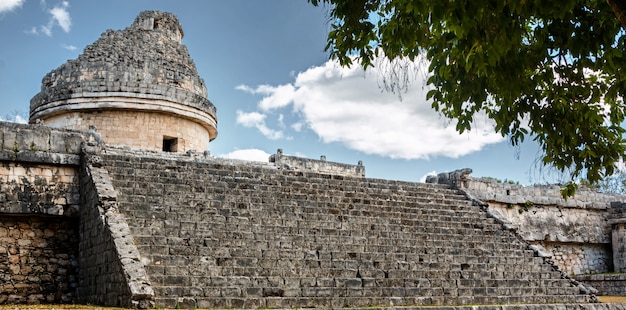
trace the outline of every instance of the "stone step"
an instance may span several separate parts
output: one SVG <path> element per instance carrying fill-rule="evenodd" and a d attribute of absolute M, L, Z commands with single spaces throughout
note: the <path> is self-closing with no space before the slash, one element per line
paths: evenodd
<path fill-rule="evenodd" d="M 373 278 L 340 278 L 336 279 L 324 277 L 314 277 L 286 278 L 267 276 L 230 276 L 194 275 L 182 277 L 177 275 L 155 274 L 151 280 L 156 287 L 174 287 L 178 288 L 235 286 L 243 288 L 256 287 L 273 287 L 280 288 L 290 287 L 294 289 L 316 287 L 341 288 L 346 287 L 363 287 L 370 288 L 374 287 L 415 288 L 447 288 L 461 290 L 465 292 L 474 288 L 480 291 L 482 295 L 502 295 L 504 291 L 513 289 L 533 292 L 542 295 L 576 293 L 577 287 L 566 286 L 567 281 L 563 281 L 560 288 L 546 288 L 544 283 L 540 281 L 530 280 L 480 279 L 475 280 L 469 279 L 435 279 L 423 278 L 412 280 L 407 280 L 400 278 L 393 279 Z"/>
<path fill-rule="evenodd" d="M 202 296 L 257 297 L 279 296 L 286 297 L 329 297 L 333 294 L 338 297 L 342 297 L 351 289 L 360 289 L 364 291 L 379 290 L 383 291 L 381 295 L 385 295 L 385 291 L 393 290 L 395 297 L 425 296 L 468 297 L 500 297 L 509 294 L 511 290 L 524 294 L 539 296 L 572 296 L 570 290 L 555 290 L 555 292 L 547 292 L 541 287 L 526 286 L 522 287 L 508 287 L 504 286 L 492 287 L 411 287 L 387 286 L 372 286 L 376 283 L 362 279 L 346 279 L 338 282 L 336 286 L 311 286 L 279 285 L 275 286 L 269 285 L 255 285 L 249 286 L 241 283 L 240 279 L 234 279 L 234 282 L 212 284 L 200 282 L 196 284 L 173 286 L 155 286 L 155 293 L 159 296 Z M 163 282 L 171 282 L 176 279 L 170 279 Z"/>
<path fill-rule="evenodd" d="M 128 197 L 138 202 L 143 202 L 152 197 L 166 200 L 169 196 L 187 200 L 197 199 L 222 201 L 229 204 L 229 200 L 236 202 L 242 197 L 264 200 L 272 204 L 291 204 L 301 202 L 309 205 L 323 203 L 339 207 L 343 205 L 347 209 L 362 208 L 366 206 L 378 206 L 387 210 L 412 209 L 437 208 L 455 210 L 467 209 L 471 211 L 480 210 L 477 206 L 472 206 L 472 202 L 463 197 L 457 198 L 448 196 L 442 197 L 418 196 L 403 196 L 380 198 L 375 198 L 343 192 L 305 192 L 300 194 L 290 193 L 276 193 L 270 190 L 262 191 L 239 192 L 230 190 L 223 190 L 223 194 L 213 189 L 207 189 L 207 192 L 199 192 L 190 188 L 173 188 L 149 186 L 134 188 L 121 186 L 115 183 L 118 193 L 122 193 L 124 198 Z M 165 197 L 162 193 L 168 193 Z M 139 182 L 135 184 L 146 184 Z"/>
<path fill-rule="evenodd" d="M 479 225 L 485 223 L 496 223 L 494 219 L 487 217 L 485 212 L 480 210 L 449 210 L 444 206 L 439 208 L 425 207 L 421 209 L 398 208 L 396 209 L 382 210 L 375 207 L 363 208 L 355 208 L 348 206 L 292 207 L 286 206 L 269 206 L 264 210 L 260 210 L 261 206 L 253 206 L 247 207 L 245 203 L 214 203 L 209 200 L 202 205 L 173 206 L 162 202 L 155 203 L 132 201 L 120 201 L 119 205 L 124 212 L 130 213 L 140 218 L 151 218 L 155 216 L 174 219 L 178 217 L 183 217 L 188 214 L 192 214 L 203 217 L 195 220 L 219 220 L 223 221 L 243 219 L 254 220 L 258 222 L 262 219 L 278 218 L 283 219 L 288 215 L 294 220 L 306 216 L 306 221 L 319 220 L 336 222 L 341 221 L 349 221 L 360 224 L 364 219 L 368 223 L 395 223 L 400 224 L 410 222 L 412 226 L 417 222 L 433 226 L 427 221 L 441 219 L 452 222 L 464 222 L 470 225 Z M 212 203 L 216 206 L 206 206 Z"/>
<path fill-rule="evenodd" d="M 404 249 L 412 249 L 412 253 L 419 249 L 431 249 L 426 253 L 433 254 L 445 254 L 447 250 L 455 250 L 447 253 L 457 253 L 461 251 L 469 251 L 483 253 L 508 251 L 525 252 L 527 245 L 512 237 L 495 235 L 480 235 L 480 231 L 475 231 L 474 237 L 468 233 L 463 234 L 401 233 L 391 233 L 383 232 L 367 237 L 360 237 L 355 234 L 359 231 L 347 231 L 345 235 L 337 236 L 307 234 L 280 234 L 269 232 L 265 233 L 235 232 L 223 230 L 209 231 L 198 231 L 194 234 L 188 234 L 182 237 L 174 236 L 166 237 L 162 235 L 144 235 L 148 233 L 153 233 L 157 231 L 131 226 L 130 229 L 134 236 L 136 244 L 145 245 L 166 245 L 208 247 L 220 247 L 239 248 L 232 243 L 225 240 L 237 240 L 238 243 L 245 244 L 252 249 L 270 249 L 309 248 L 319 250 L 335 249 L 335 251 L 342 251 L 348 248 L 358 247 L 359 252 L 368 252 L 391 253 L 400 251 Z"/>
<path fill-rule="evenodd" d="M 318 254 L 314 251 L 292 251 L 283 254 L 281 250 L 259 250 L 254 252 L 241 249 L 241 254 L 229 249 L 202 248 L 189 253 L 172 251 L 162 246 L 163 250 L 152 253 L 142 254 L 149 264 L 185 265 L 191 262 L 195 265 L 201 265 L 207 263 L 215 265 L 234 266 L 240 261 L 245 263 L 253 260 L 262 268 L 276 266 L 281 264 L 302 266 L 307 265 L 315 267 L 331 267 L 339 265 L 349 268 L 420 270 L 439 269 L 443 270 L 498 271 L 517 270 L 518 266 L 520 270 L 524 269 L 530 271 L 554 271 L 543 264 L 543 258 L 533 257 L 518 257 L 516 252 L 509 252 L 507 256 L 494 256 L 477 256 L 472 253 L 450 254 L 445 254 L 435 258 L 430 254 L 398 253 L 389 256 L 384 253 L 344 253 L 322 252 Z M 143 246 L 138 246 L 141 253 L 146 253 L 146 250 L 153 250 L 155 246 Z M 172 247 L 171 249 L 177 250 L 181 247 Z"/>
<path fill-rule="evenodd" d="M 328 307 L 341 308 L 347 305 L 359 305 L 363 307 L 367 307 L 379 305 L 391 307 L 405 305 L 425 306 L 429 305 L 448 306 L 463 304 L 547 304 L 541 301 L 549 298 L 555 305 L 549 309 L 555 309 L 566 303 L 574 304 L 589 303 L 589 299 L 581 298 L 572 298 L 572 296 L 551 295 L 546 298 L 542 295 L 527 295 L 522 297 L 508 296 L 477 297 L 467 296 L 458 297 L 453 299 L 442 296 L 432 296 L 426 297 L 420 296 L 400 297 L 345 297 L 341 298 L 321 297 L 277 297 L 255 298 L 227 297 L 199 297 L 178 299 L 173 297 L 156 299 L 157 308 L 219 308 L 223 309 L 230 308 L 277 308 L 281 309 L 296 308 L 308 308 Z M 539 309 L 537 306 L 532 309 Z M 563 305 L 563 309 L 568 308 Z"/>
<path fill-rule="evenodd" d="M 367 188 L 362 187 L 357 181 L 350 183 L 331 180 L 311 178 L 304 178 L 300 181 L 277 181 L 261 174 L 244 178 L 240 177 L 218 178 L 205 175 L 187 174 L 194 177 L 196 181 L 191 184 L 185 181 L 184 174 L 174 173 L 170 175 L 147 171 L 141 171 L 142 175 L 131 174 L 115 169 L 107 169 L 111 174 L 119 176 L 115 181 L 120 187 L 137 188 L 139 183 L 148 184 L 155 179 L 162 181 L 160 186 L 167 186 L 173 189 L 180 185 L 198 190 L 207 189 L 227 189 L 235 191 L 252 189 L 257 190 L 275 189 L 279 192 L 296 194 L 310 191 L 339 192 L 372 197 L 379 197 L 387 199 L 397 197 L 412 196 L 444 197 L 448 196 L 457 198 L 461 200 L 465 199 L 465 195 L 456 189 L 442 188 L 435 188 L 418 183 L 411 190 L 399 190 L 389 189 L 388 180 L 383 180 L 378 183 L 370 183 Z"/>
<path fill-rule="evenodd" d="M 242 247 L 228 247 L 228 243 L 216 246 L 205 246 L 201 243 L 189 245 L 171 244 L 160 244 L 156 242 L 148 242 L 152 244 L 138 243 L 141 255 L 157 254 L 162 255 L 176 254 L 177 251 L 189 255 L 206 256 L 213 252 L 213 257 L 254 257 L 263 258 L 341 260 L 345 259 L 358 260 L 384 261 L 391 258 L 395 261 L 449 262 L 466 262 L 470 263 L 483 262 L 497 262 L 493 257 L 507 259 L 507 262 L 498 262 L 502 264 L 533 258 L 534 253 L 530 253 L 515 246 L 506 249 L 500 248 L 493 249 L 483 248 L 460 249 L 453 246 L 446 247 L 442 246 L 436 247 L 406 246 L 395 248 L 387 246 L 370 245 L 358 248 L 358 251 L 353 251 L 353 247 L 347 246 L 343 247 L 333 244 L 312 244 L 303 249 L 291 250 L 283 246 L 272 247 L 267 244 L 259 244 L 255 242 L 247 242 L 241 243 Z M 333 251 L 326 251 L 329 247 L 333 247 Z M 476 260 L 482 256 L 483 260 Z M 464 257 L 462 259 L 453 257 Z"/>
<path fill-rule="evenodd" d="M 414 215 L 408 214 L 404 216 L 395 213 L 385 217 L 385 213 L 363 215 L 335 214 L 331 211 L 324 213 L 308 213 L 298 212 L 288 213 L 268 212 L 264 214 L 258 214 L 258 212 L 238 211 L 226 213 L 220 210 L 215 210 L 195 212 L 192 208 L 187 212 L 175 212 L 153 205 L 146 209 L 138 208 L 134 210 L 128 210 L 127 204 L 120 204 L 121 209 L 125 212 L 134 216 L 129 220 L 138 222 L 155 220 L 168 220 L 173 223 L 179 223 L 183 225 L 190 225 L 187 223 L 196 223 L 195 226 L 202 227 L 210 223 L 237 225 L 280 226 L 292 226 L 320 228 L 349 229 L 353 227 L 369 230 L 391 229 L 395 231 L 408 229 L 412 227 L 437 228 L 442 229 L 463 228 L 484 230 L 488 231 L 501 230 L 502 226 L 492 218 L 486 218 L 480 214 L 469 213 L 453 216 L 446 213 L 438 214 L 433 213 Z M 320 226 L 308 225 L 312 223 Z"/>
<path fill-rule="evenodd" d="M 501 272 L 486 272 L 442 271 L 435 270 L 427 271 L 381 270 L 347 271 L 343 268 L 305 268 L 299 269 L 295 272 L 287 272 L 282 268 L 272 268 L 256 269 L 252 267 L 243 267 L 235 268 L 220 266 L 212 266 L 208 269 L 198 269 L 198 266 L 175 266 L 147 265 L 147 269 L 150 273 L 150 278 L 153 285 L 209 285 L 214 283 L 206 281 L 213 279 L 226 279 L 235 283 L 244 283 L 254 286 L 256 282 L 250 284 L 250 279 L 262 280 L 273 279 L 284 281 L 298 277 L 305 279 L 320 279 L 328 282 L 327 286 L 342 286 L 339 282 L 351 279 L 365 287 L 452 287 L 456 288 L 491 287 L 509 288 L 516 287 L 542 287 L 546 290 L 552 291 L 557 289 L 568 291 L 573 294 L 578 294 L 578 288 L 565 279 L 541 279 L 541 277 L 555 277 L 561 274 L 545 272 L 526 272 L 503 274 L 507 276 L 515 276 L 528 278 L 526 280 L 503 278 Z M 304 285 L 299 286 L 322 286 L 320 285 Z M 242 286 L 245 284 L 236 284 Z"/>
<path fill-rule="evenodd" d="M 272 242 L 240 242 L 240 247 L 230 242 L 221 242 L 217 239 L 212 241 L 207 240 L 193 244 L 187 245 L 175 244 L 161 245 L 155 242 L 144 245 L 149 247 L 155 245 L 177 249 L 189 254 L 204 253 L 208 251 L 215 251 L 228 248 L 231 253 L 261 251 L 265 256 L 276 253 L 283 253 L 281 257 L 286 258 L 298 258 L 316 253 L 320 255 L 331 255 L 352 256 L 368 258 L 383 255 L 387 257 L 394 255 L 400 259 L 408 255 L 440 255 L 445 258 L 449 255 L 482 256 L 487 257 L 496 256 L 526 258 L 534 254 L 526 251 L 520 246 L 511 246 L 507 248 L 496 248 L 480 247 L 464 249 L 452 246 L 439 245 L 433 242 L 433 246 L 411 245 L 396 246 L 375 244 L 373 245 L 357 246 L 328 243 L 313 243 L 296 248 L 286 244 L 276 244 Z M 433 260 L 422 259 L 428 261 L 437 261 Z M 332 252 L 327 249 L 333 248 Z"/>
<path fill-rule="evenodd" d="M 224 290 L 225 297 L 204 297 L 192 295 L 188 298 L 162 297 L 156 299 L 156 308 L 217 308 L 221 309 L 234 308 L 276 308 L 280 309 L 297 308 L 316 308 L 320 307 L 327 308 L 341 308 L 346 305 L 367 307 L 378 306 L 398 307 L 403 305 L 422 306 L 454 306 L 462 304 L 507 304 L 511 305 L 518 304 L 546 304 L 551 303 L 559 305 L 566 303 L 574 304 L 589 303 L 589 298 L 566 295 L 536 295 L 514 296 L 458 296 L 452 297 L 440 294 L 424 297 L 425 293 L 433 293 L 417 290 L 417 294 L 404 297 L 373 297 L 353 296 L 357 292 L 345 290 L 342 297 L 323 297 L 335 292 L 322 289 L 316 289 L 308 290 L 308 296 L 302 297 L 272 297 L 248 298 L 228 296 L 232 292 L 238 293 L 236 289 Z M 266 291 L 266 295 L 285 293 L 285 291 L 271 289 Z M 257 290 L 253 290 L 253 296 L 257 296 Z M 549 309 L 556 309 L 560 306 L 553 306 Z M 551 300 L 547 303 L 543 300 Z M 564 309 L 570 307 L 561 307 Z M 536 307 L 532 309 L 540 309 Z"/>
<path fill-rule="evenodd" d="M 561 274 L 559 271 L 536 270 L 531 266 L 522 267 L 511 264 L 505 265 L 497 265 L 489 270 L 471 270 L 464 264 L 452 264 L 460 266 L 449 269 L 442 268 L 436 269 L 432 263 L 415 266 L 424 268 L 417 270 L 398 269 L 394 266 L 387 266 L 381 264 L 378 268 L 369 268 L 357 262 L 351 262 L 337 261 L 333 262 L 305 261 L 293 261 L 289 260 L 280 262 L 250 258 L 221 258 L 211 259 L 203 256 L 199 261 L 191 260 L 185 264 L 173 264 L 166 259 L 152 258 L 153 264 L 145 265 L 151 275 L 197 277 L 252 277 L 276 277 L 329 278 L 361 278 L 373 280 L 387 281 L 401 286 L 412 281 L 420 281 L 420 279 L 428 279 L 429 283 L 437 283 L 443 281 L 453 281 L 458 287 L 491 286 L 511 287 L 516 286 L 529 286 L 525 283 L 531 283 L 531 286 L 551 287 L 552 290 L 557 283 L 561 283 L 560 287 L 577 290 L 576 286 L 571 286 L 569 280 L 560 278 Z M 401 262 L 409 267 L 409 262 Z M 503 284 L 503 283 L 514 283 L 518 285 Z M 395 267 L 396 269 L 386 269 L 389 267 Z"/>
<path fill-rule="evenodd" d="M 204 220 L 195 222 L 164 218 L 160 219 L 155 218 L 163 215 L 156 214 L 154 218 L 146 219 L 137 217 L 127 222 L 135 234 L 142 235 L 142 231 L 150 230 L 150 235 L 163 233 L 168 235 L 190 237 L 218 236 L 235 231 L 245 234 L 254 233 L 260 235 L 291 235 L 299 238 L 303 236 L 312 236 L 316 238 L 334 237 L 339 238 L 357 237 L 366 238 L 393 238 L 427 240 L 440 240 L 442 235 L 449 236 L 444 240 L 453 240 L 460 238 L 464 241 L 476 241 L 481 242 L 487 238 L 501 238 L 507 241 L 513 240 L 512 235 L 500 235 L 501 225 L 492 223 L 471 223 L 440 220 L 420 221 L 406 221 L 405 225 L 374 222 L 363 225 L 350 222 L 322 221 L 294 221 L 277 218 L 262 219 L 256 218 L 249 220 L 248 218 L 226 219 L 222 217 L 208 217 Z"/>

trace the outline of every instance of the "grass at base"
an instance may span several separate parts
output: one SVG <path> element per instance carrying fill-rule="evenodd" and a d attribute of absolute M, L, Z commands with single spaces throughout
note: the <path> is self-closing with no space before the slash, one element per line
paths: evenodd
<path fill-rule="evenodd" d="M 626 296 L 598 296 L 600 302 L 605 303 L 615 303 L 626 302 Z"/>
<path fill-rule="evenodd" d="M 115 310 L 126 309 L 124 308 L 107 307 L 87 305 L 69 304 L 34 304 L 32 305 L 0 305 L 0 310 L 26 310 L 31 309 L 35 310 L 44 309 L 50 310 L 73 309 L 99 310 Z"/>
<path fill-rule="evenodd" d="M 127 308 L 107 307 L 87 305 L 67 304 L 41 304 L 39 305 L 0 305 L 0 310 L 26 310 L 31 309 L 36 310 L 45 309 L 50 310 L 73 309 L 98 310 L 119 310 Z M 626 303 L 626 296 L 598 296 L 601 303 Z"/>

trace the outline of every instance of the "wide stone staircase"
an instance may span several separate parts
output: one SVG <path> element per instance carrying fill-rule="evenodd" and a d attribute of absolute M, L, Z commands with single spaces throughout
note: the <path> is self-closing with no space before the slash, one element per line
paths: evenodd
<path fill-rule="evenodd" d="M 361 306 L 577 303 L 589 302 L 592 296 L 581 294 L 576 283 L 566 277 L 551 263 L 536 255 L 512 232 L 505 230 L 481 209 L 456 190 L 440 185 L 346 177 L 278 170 L 269 166 L 230 163 L 219 159 L 199 161 L 108 154 L 102 157 L 118 194 L 119 207 L 125 215 L 156 294 L 156 307 L 247 308 L 334 307 Z"/>

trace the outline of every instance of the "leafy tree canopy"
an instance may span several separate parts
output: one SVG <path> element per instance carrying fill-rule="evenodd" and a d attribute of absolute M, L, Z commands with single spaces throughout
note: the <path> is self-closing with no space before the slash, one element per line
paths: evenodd
<path fill-rule="evenodd" d="M 543 163 L 569 175 L 573 181 L 582 178 L 594 183 L 613 173 L 626 148 L 621 125 L 625 116 L 623 97 L 626 90 L 625 59 L 625 33 L 613 9 L 618 10 L 621 0 L 564 0 L 560 1 L 512 0 L 307 0 L 314 5 L 329 4 L 331 25 L 326 48 L 344 66 L 357 62 L 365 69 L 371 66 L 379 53 L 392 60 L 405 59 L 413 61 L 424 54 L 429 62 L 429 77 L 427 83 L 434 88 L 427 95 L 433 102 L 432 107 L 446 116 L 458 121 L 457 130 L 461 133 L 471 129 L 474 113 L 483 112 L 496 122 L 495 130 L 508 138 L 515 146 L 530 136 L 543 148 Z M 571 195 L 576 187 L 572 182 L 564 189 L 564 195 Z"/>

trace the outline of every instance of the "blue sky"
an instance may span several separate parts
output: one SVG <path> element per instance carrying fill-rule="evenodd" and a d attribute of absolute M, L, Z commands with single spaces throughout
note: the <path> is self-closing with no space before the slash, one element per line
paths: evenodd
<path fill-rule="evenodd" d="M 281 147 L 286 154 L 315 158 L 325 154 L 328 160 L 355 164 L 362 159 L 368 177 L 418 181 L 429 173 L 442 172 L 468 167 L 475 171 L 471 176 L 513 180 L 525 184 L 543 183 L 554 180 L 553 175 L 544 173 L 536 163 L 541 151 L 533 142 L 515 148 L 499 135 L 494 134 L 490 120 L 477 118 L 474 124 L 475 130 L 461 136 L 454 131 L 455 124 L 434 112 L 425 98 L 424 73 L 417 72 L 409 90 L 401 96 L 381 90 L 381 70 L 374 69 L 364 72 L 358 68 L 342 68 L 332 61 L 324 50 L 329 25 L 325 7 L 314 7 L 305 0 L 276 0 L 266 1 L 244 0 L 214 1 L 114 0 L 106 1 L 0 0 L 0 116 L 6 118 L 16 112 L 27 116 L 30 99 L 40 90 L 42 77 L 68 60 L 75 58 L 107 29 L 124 29 L 132 23 L 141 10 L 159 10 L 175 13 L 183 25 L 185 43 L 207 87 L 209 98 L 217 108 L 218 136 L 210 146 L 211 154 L 219 157 L 264 160 Z"/>

